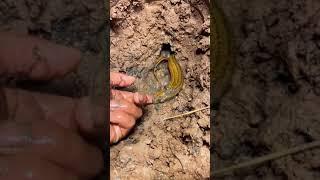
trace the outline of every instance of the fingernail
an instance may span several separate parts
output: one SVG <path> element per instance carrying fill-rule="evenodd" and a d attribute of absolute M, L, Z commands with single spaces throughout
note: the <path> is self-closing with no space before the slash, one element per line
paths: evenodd
<path fill-rule="evenodd" d="M 141 102 L 141 95 L 140 94 L 136 92 L 135 94 L 134 92 L 134 102 L 138 104 L 142 103 Z"/>
<path fill-rule="evenodd" d="M 132 76 L 126 75 L 127 80 L 133 82 L 134 82 L 136 78 Z"/>
<path fill-rule="evenodd" d="M 119 85 L 122 86 L 129 86 L 134 83 L 135 79 L 135 77 L 124 74 L 123 73 L 121 77 L 120 78 L 124 81 L 121 81 Z"/>
<path fill-rule="evenodd" d="M 129 79 L 128 80 L 134 81 L 136 78 L 132 76 L 126 75 Z"/>
<path fill-rule="evenodd" d="M 141 104 L 149 104 L 153 102 L 153 97 L 152 96 L 138 93 L 137 92 L 136 96 L 138 100 L 138 103 Z"/>
<path fill-rule="evenodd" d="M 110 103 L 110 109 L 112 110 L 120 108 L 124 108 L 127 107 L 120 102 L 116 100 L 111 100 Z"/>
<path fill-rule="evenodd" d="M 139 95 L 139 102 L 142 102 L 140 103 L 145 102 L 145 96 L 140 94 Z"/>
<path fill-rule="evenodd" d="M 147 103 L 153 103 L 153 96 L 149 95 L 147 95 Z"/>
<path fill-rule="evenodd" d="M 119 126 L 115 126 L 114 131 L 115 129 L 115 135 L 116 137 L 113 143 L 117 143 L 120 139 L 122 134 Z"/>

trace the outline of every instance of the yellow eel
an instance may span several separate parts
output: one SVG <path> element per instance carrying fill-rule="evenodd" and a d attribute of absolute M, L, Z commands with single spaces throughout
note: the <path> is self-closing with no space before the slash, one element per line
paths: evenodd
<path fill-rule="evenodd" d="M 168 67 L 170 75 L 170 81 L 167 85 L 163 87 L 154 94 L 154 103 L 162 103 L 173 98 L 174 97 L 180 92 L 183 86 L 184 80 L 183 73 L 181 67 L 177 61 L 172 51 L 170 50 L 162 49 L 159 57 L 154 67 L 153 68 L 153 73 L 158 83 L 160 83 L 158 78 L 157 77 L 155 72 L 157 67 L 160 63 L 164 61 L 168 61 Z"/>

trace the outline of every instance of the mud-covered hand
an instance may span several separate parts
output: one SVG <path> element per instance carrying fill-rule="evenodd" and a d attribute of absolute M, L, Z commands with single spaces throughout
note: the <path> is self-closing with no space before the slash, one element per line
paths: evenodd
<path fill-rule="evenodd" d="M 121 139 L 126 136 L 135 124 L 137 119 L 139 119 L 142 115 L 142 109 L 138 106 L 142 105 L 152 103 L 152 97 L 148 95 L 144 95 L 137 93 L 133 93 L 125 91 L 111 90 L 110 113 L 110 143 L 112 144 L 117 142 Z M 111 72 L 110 77 L 111 87 L 125 87 L 129 86 L 134 83 L 135 79 L 134 77 L 119 73 L 115 73 Z"/>
<path fill-rule="evenodd" d="M 92 143 L 100 137 L 106 137 L 105 119 L 101 118 L 92 119 L 90 115 L 94 109 L 96 114 L 103 114 L 104 108 L 92 108 L 87 98 L 77 99 L 33 92 L 12 88 L 0 87 L 0 179 L 30 179 L 34 180 L 79 179 L 91 179 L 101 172 L 103 168 L 103 158 L 101 150 Z M 10 78 L 19 79 L 39 80 L 43 81 L 63 76 L 76 68 L 80 60 L 80 52 L 70 48 L 59 46 L 41 39 L 9 33 L 0 33 L 0 75 L 2 79 Z M 91 139 L 90 143 L 85 139 Z"/>

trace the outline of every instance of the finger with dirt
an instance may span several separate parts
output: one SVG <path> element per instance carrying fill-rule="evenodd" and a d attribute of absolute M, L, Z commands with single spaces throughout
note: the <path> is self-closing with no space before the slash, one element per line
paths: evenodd
<path fill-rule="evenodd" d="M 150 95 L 146 95 L 139 93 L 135 93 L 124 91 L 115 90 L 111 90 L 112 98 L 115 99 L 125 99 L 125 100 L 138 105 L 142 105 L 151 104 L 153 101 L 153 97 Z"/>
<path fill-rule="evenodd" d="M 29 36 L 5 32 L 0 32 L 0 65 L 0 74 L 10 75 L 18 78 L 38 80 L 49 80 L 54 78 L 61 77 L 74 70 L 80 62 L 81 55 L 79 51 L 74 49 L 54 44 L 46 40 Z"/>
<path fill-rule="evenodd" d="M 121 73 L 112 72 L 111 71 L 110 76 L 111 87 L 127 87 L 134 83 L 135 79 L 135 77 L 129 76 L 125 74 Z"/>

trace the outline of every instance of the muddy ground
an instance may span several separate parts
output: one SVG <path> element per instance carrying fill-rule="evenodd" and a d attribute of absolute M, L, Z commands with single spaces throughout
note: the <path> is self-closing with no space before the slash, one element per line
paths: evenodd
<path fill-rule="evenodd" d="M 249 160 L 255 157 L 274 152 L 315 140 L 320 140 L 320 112 L 319 108 L 320 102 L 320 78 L 319 74 L 320 64 L 320 2 L 316 0 L 265 0 L 257 1 L 237 0 L 225 0 L 218 2 L 224 10 L 231 24 L 235 39 L 236 59 L 235 57 L 236 68 L 233 78 L 233 86 L 223 100 L 215 122 L 214 135 L 218 141 L 214 141 L 215 148 L 213 152 L 214 160 L 214 169 L 218 169 Z M 316 149 L 285 157 L 265 164 L 256 168 L 243 169 L 235 174 L 218 179 L 243 179 L 247 180 L 256 179 L 267 179 L 280 180 L 285 179 L 296 180 L 320 178 L 320 149 Z"/>
<path fill-rule="evenodd" d="M 320 47 L 319 0 L 263 0 L 259 1 L 235 0 L 218 1 L 231 23 L 232 29 L 235 34 L 236 64 L 232 87 L 223 100 L 214 126 L 215 146 L 212 154 L 215 160 L 213 168 L 218 169 L 259 156 L 318 139 L 320 135 L 320 113 L 317 107 L 320 105 L 320 84 L 319 69 Z M 183 118 L 161 121 L 163 118 L 209 105 L 209 29 L 208 8 L 201 2 L 192 1 L 202 13 L 184 1 L 178 0 L 149 2 L 120 0 L 116 3 L 112 2 L 111 16 L 116 19 L 114 31 L 111 32 L 111 64 L 112 70 L 130 73 L 139 76 L 144 69 L 152 65 L 163 42 L 170 42 L 173 46 L 185 74 L 185 86 L 182 92 L 173 100 L 161 105 L 146 107 L 144 116 L 140 121 L 135 130 L 127 139 L 112 147 L 111 152 L 111 174 L 114 179 L 138 178 L 142 179 L 201 179 L 209 176 L 209 111 L 203 111 Z M 99 0 L 86 1 L 64 0 L 53 1 L 33 0 L 16 1 L 12 0 L 2 0 L 0 4 L 0 30 L 12 30 L 41 37 L 80 49 L 85 55 L 79 72 L 87 82 L 92 77 L 85 75 L 96 70 L 96 60 L 102 57 L 102 44 L 104 19 L 103 2 Z M 221 179 L 319 179 L 320 160 L 320 149 L 315 149 L 273 161 L 255 169 L 245 169 L 232 176 L 228 176 Z M 86 86 L 86 82 L 74 82 L 74 74 L 67 77 L 68 83 L 53 82 L 54 86 L 48 85 L 44 88 L 40 84 L 40 89 L 65 95 L 78 96 L 88 94 L 81 86 Z"/>
<path fill-rule="evenodd" d="M 194 1 L 190 2 L 179 0 L 155 1 L 150 2 L 126 0 L 111 1 L 112 7 L 110 13 L 112 21 L 111 42 L 110 52 L 111 56 L 110 66 L 112 71 L 122 71 L 144 79 L 148 69 L 154 65 L 157 59 L 162 43 L 170 43 L 176 53 L 176 57 L 183 70 L 185 85 L 177 97 L 162 104 L 148 106 L 144 109 L 145 114 L 129 137 L 111 148 L 111 179 L 202 179 L 209 176 L 210 166 L 210 155 L 209 151 L 210 141 L 210 132 L 209 109 L 189 116 L 168 120 L 163 120 L 164 118 L 208 106 L 210 101 L 210 61 L 209 40 L 210 31 L 209 27 L 210 23 L 209 8 L 204 1 Z M 151 81 L 151 86 L 156 86 L 155 81 L 147 75 L 146 79 L 141 82 L 145 84 Z M 145 88 L 137 87 L 138 91 L 144 92 Z"/>

